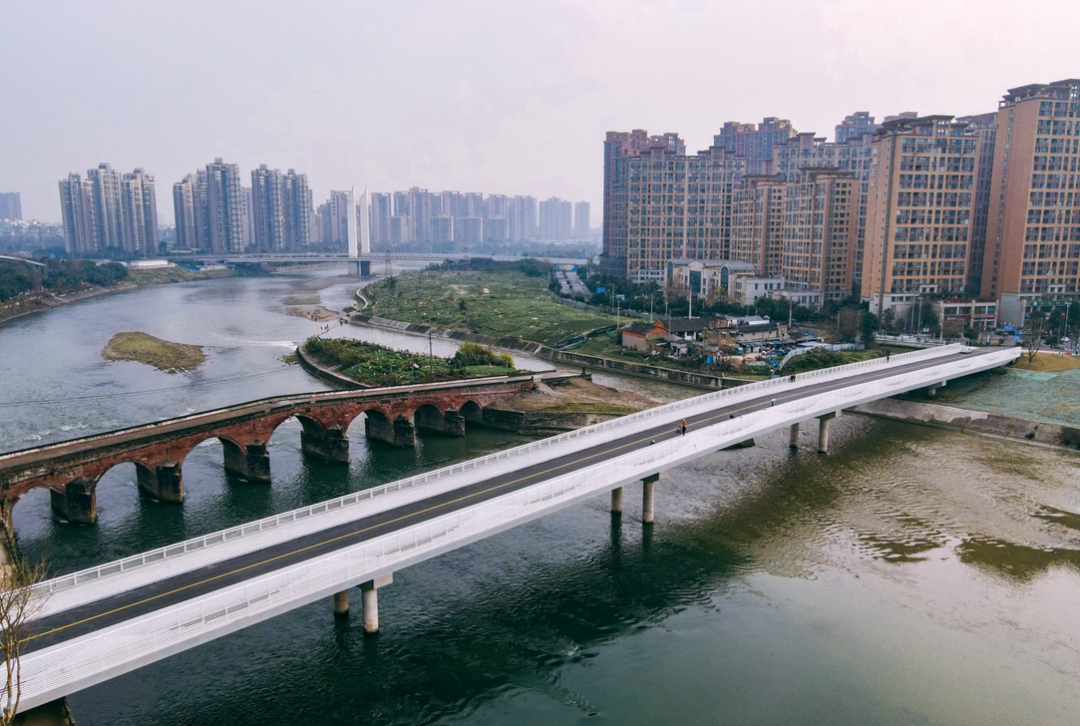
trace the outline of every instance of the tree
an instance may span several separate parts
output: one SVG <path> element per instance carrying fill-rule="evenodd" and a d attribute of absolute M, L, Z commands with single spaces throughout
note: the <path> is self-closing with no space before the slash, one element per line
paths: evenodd
<path fill-rule="evenodd" d="M 457 306 L 460 311 L 467 311 L 467 304 L 465 298 L 459 298 Z"/>
<path fill-rule="evenodd" d="M 838 317 L 838 337 L 841 342 L 854 342 L 860 330 L 860 319 L 861 309 L 852 307 L 841 308 Z"/>
<path fill-rule="evenodd" d="M 33 563 L 9 551 L 6 563 L 0 566 L 0 645 L 3 649 L 6 679 L 2 696 L 3 707 L 0 711 L 0 725 L 7 726 L 13 723 L 18 710 L 21 693 L 21 680 L 20 653 L 22 644 L 27 635 L 27 625 L 44 603 L 45 594 L 41 591 L 35 591 L 31 586 L 45 579 L 46 569 L 43 562 Z"/>
<path fill-rule="evenodd" d="M 881 325 L 877 315 L 869 312 L 863 312 L 860 322 L 860 330 L 862 342 L 867 349 L 876 341 L 875 334 L 880 329 Z"/>
<path fill-rule="evenodd" d="M 1047 320 L 1045 314 L 1037 311 L 1030 314 L 1028 318 L 1027 324 L 1022 333 L 1021 338 L 1022 345 L 1026 348 L 1027 359 L 1030 364 L 1043 346 L 1043 339 L 1046 329 L 1046 324 Z"/>
<path fill-rule="evenodd" d="M 894 332 L 894 327 L 897 322 L 895 312 L 892 308 L 887 308 L 882 312 L 881 321 L 881 328 L 889 332 Z"/>
<path fill-rule="evenodd" d="M 955 321 L 947 321 L 942 324 L 942 337 L 948 342 L 961 338 L 964 331 L 962 323 Z"/>

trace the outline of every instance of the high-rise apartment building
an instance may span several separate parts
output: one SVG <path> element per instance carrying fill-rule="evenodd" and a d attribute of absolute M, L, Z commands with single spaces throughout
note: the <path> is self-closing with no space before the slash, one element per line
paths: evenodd
<path fill-rule="evenodd" d="M 283 228 L 285 249 L 292 251 L 301 251 L 307 249 L 309 242 L 309 234 L 313 209 L 312 194 L 309 187 L 306 174 L 299 174 L 290 168 L 287 173 L 281 176 L 283 212 L 284 222 Z M 356 238 L 355 233 L 351 239 L 355 242 Z"/>
<path fill-rule="evenodd" d="M 860 111 L 848 116 L 839 124 L 835 128 L 835 143 L 844 144 L 857 137 L 874 133 L 878 127 L 875 123 L 875 119 L 868 112 Z"/>
<path fill-rule="evenodd" d="M 121 194 L 123 237 L 123 249 L 130 253 L 157 254 L 159 241 L 156 197 L 154 177 L 137 167 L 132 174 L 124 174 L 121 183 Z"/>
<path fill-rule="evenodd" d="M 252 185 L 252 200 L 254 212 L 254 228 L 256 247 L 261 252 L 279 251 L 285 248 L 285 214 L 282 181 L 280 171 L 271 169 L 264 164 L 251 171 Z"/>
<path fill-rule="evenodd" d="M 13 220 L 22 220 L 21 199 L 19 192 L 0 192 L 0 219 Z"/>
<path fill-rule="evenodd" d="M 198 199 L 198 188 L 196 176 L 189 173 L 181 182 L 173 183 L 173 194 L 176 236 L 175 247 L 181 249 L 196 249 L 200 247 L 199 243 L 197 203 Z"/>
<path fill-rule="evenodd" d="M 558 241 L 569 240 L 572 235 L 572 203 L 555 197 L 539 202 L 540 230 L 540 239 L 548 241 Z"/>
<path fill-rule="evenodd" d="M 97 168 L 88 170 L 87 175 L 91 184 L 95 231 L 94 232 L 96 248 L 99 251 L 123 249 L 124 230 L 123 211 L 121 192 L 121 174 L 106 163 L 102 163 Z"/>
<path fill-rule="evenodd" d="M 454 219 L 455 227 L 455 242 L 458 247 L 480 244 L 483 239 L 483 218 L 479 216 L 467 216 Z"/>
<path fill-rule="evenodd" d="M 729 259 L 752 264 L 763 277 L 777 278 L 781 275 L 784 238 L 784 202 L 785 190 L 789 183 L 783 177 L 771 175 L 748 175 L 741 186 L 733 192 L 730 251 Z"/>
<path fill-rule="evenodd" d="M 966 283 L 970 234 L 980 141 L 967 124 L 956 123 L 951 115 L 919 118 L 902 118 L 885 122 L 873 142 L 862 281 L 862 296 L 871 300 L 871 310 L 880 313 L 884 308 L 905 309 L 921 294 L 962 293 Z"/>
<path fill-rule="evenodd" d="M 82 180 L 80 174 L 72 173 L 67 178 L 59 182 L 61 205 L 65 234 L 65 248 L 69 255 L 83 256 L 97 251 L 93 210 L 93 194 L 92 185 L 89 180 Z"/>
<path fill-rule="evenodd" d="M 573 238 L 577 240 L 588 240 L 590 237 L 591 221 L 590 214 L 590 203 L 582 201 L 574 204 L 574 219 Z"/>
<path fill-rule="evenodd" d="M 987 227 L 991 206 L 991 196 L 993 165 L 997 123 L 997 113 L 989 113 L 980 115 L 957 118 L 957 122 L 967 124 L 971 130 L 978 138 L 979 155 L 975 185 L 970 240 L 968 255 L 968 268 L 966 292 L 971 295 L 979 295 L 981 286 L 982 270 L 987 238 Z"/>
<path fill-rule="evenodd" d="M 510 241 L 517 242 L 535 239 L 538 233 L 537 208 L 537 200 L 530 196 L 515 196 L 511 201 L 508 211 L 508 220 Z"/>
<path fill-rule="evenodd" d="M 454 218 L 451 216 L 438 216 L 433 221 L 433 226 L 434 242 L 438 249 L 443 250 L 447 250 L 452 249 L 454 238 Z"/>
<path fill-rule="evenodd" d="M 346 191 L 331 191 L 328 206 L 328 213 L 329 217 L 326 227 L 329 231 L 329 237 L 323 240 L 332 252 L 347 252 L 355 250 L 357 243 L 357 219 L 355 198 L 352 190 Z"/>
<path fill-rule="evenodd" d="M 370 237 L 372 249 L 377 252 L 386 251 L 390 245 L 391 236 L 392 198 L 390 194 L 384 193 L 371 193 L 370 225 Z"/>
<path fill-rule="evenodd" d="M 1075 296 L 1080 282 L 1080 91 L 1080 79 L 1069 79 L 1047 84 L 1033 84 L 1008 90 L 999 104 L 985 248 L 981 284 L 982 296 L 1000 299 L 999 320 L 1021 326 L 1027 317 L 1027 301 L 1034 297 L 1058 297 Z"/>
<path fill-rule="evenodd" d="M 788 283 L 823 291 L 825 300 L 838 300 L 852 294 L 858 225 L 859 182 L 850 171 L 808 168 L 800 182 L 786 184 L 784 190 L 781 274 Z"/>
<path fill-rule="evenodd" d="M 734 122 L 726 122 L 718 135 L 714 135 L 713 146 L 721 148 L 731 154 L 744 160 L 747 174 L 768 174 L 772 172 L 773 148 L 777 145 L 783 143 L 796 136 L 797 132 L 789 120 L 767 117 L 759 124 L 745 124 Z"/>
<path fill-rule="evenodd" d="M 366 187 L 356 200 L 356 244 L 349 249 L 350 256 L 354 257 L 360 254 L 369 254 L 371 250 L 371 236 L 369 192 Z"/>
<path fill-rule="evenodd" d="M 730 252 L 732 203 L 733 193 L 746 173 L 747 161 L 722 147 L 714 146 L 695 155 L 687 155 L 682 141 L 674 134 L 651 137 L 641 130 L 627 134 L 609 132 L 605 146 L 604 250 L 601 269 L 639 283 L 664 280 L 668 259 L 727 260 Z"/>
<path fill-rule="evenodd" d="M 123 175 L 104 163 L 88 171 L 86 181 L 74 173 L 60 183 L 61 204 L 65 227 L 66 247 L 70 253 L 81 255 L 111 251 L 124 251 L 130 253 L 156 252 L 158 243 L 156 197 L 153 177 L 141 169 L 135 169 L 133 173 Z"/>
<path fill-rule="evenodd" d="M 242 208 L 242 188 L 237 164 L 225 164 L 221 158 L 216 158 L 214 162 L 207 165 L 205 172 L 205 217 L 208 228 L 209 250 L 215 254 L 237 254 L 243 252 L 241 212 Z"/>

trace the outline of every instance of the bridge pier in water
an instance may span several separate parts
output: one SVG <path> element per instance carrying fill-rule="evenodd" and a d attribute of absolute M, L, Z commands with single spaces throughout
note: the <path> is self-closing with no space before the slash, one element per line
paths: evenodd
<path fill-rule="evenodd" d="M 819 423 L 818 452 L 824 454 L 828 454 L 829 434 L 830 421 L 838 416 L 840 412 L 833 412 L 819 417 Z"/>
<path fill-rule="evenodd" d="M 800 431 L 800 423 L 795 423 L 790 426 L 790 430 L 789 447 L 792 449 L 798 449 L 798 443 Z"/>
<path fill-rule="evenodd" d="M 611 513 L 621 515 L 622 511 L 623 495 L 623 487 L 619 487 L 611 491 Z"/>
<path fill-rule="evenodd" d="M 378 588 L 393 584 L 393 574 L 390 573 L 361 584 L 363 617 L 363 628 L 365 633 L 373 634 L 377 632 L 379 628 L 378 601 Z"/>
<path fill-rule="evenodd" d="M 385 416 L 368 413 L 365 417 L 365 436 L 372 441 L 377 441 L 392 447 L 405 449 L 410 448 L 415 448 L 415 427 L 408 419 L 400 415 L 392 422 Z"/>
<path fill-rule="evenodd" d="M 348 590 L 344 590 L 333 595 L 333 612 L 336 617 L 344 617 L 348 615 L 349 609 L 349 595 Z"/>
<path fill-rule="evenodd" d="M 331 463 L 349 464 L 349 443 L 344 431 L 338 425 L 327 429 L 304 423 L 301 433 L 301 449 L 303 453 Z"/>
<path fill-rule="evenodd" d="M 415 417 L 416 421 L 415 425 L 417 429 L 448 436 L 465 437 L 465 418 L 460 412 L 451 408 L 446 410 L 445 415 L 432 406 L 421 406 L 416 412 Z"/>
<path fill-rule="evenodd" d="M 946 382 L 944 381 L 935 384 L 927 389 L 927 393 L 929 398 L 935 398 L 937 393 L 938 388 L 946 386 Z"/>
<path fill-rule="evenodd" d="M 50 489 L 50 496 L 52 509 L 69 522 L 81 524 L 92 524 L 96 522 L 97 516 L 95 485 L 84 478 L 80 477 L 66 484 L 63 493 Z"/>
<path fill-rule="evenodd" d="M 652 524 L 654 521 L 654 505 L 655 485 L 657 481 L 668 478 L 668 471 L 664 470 L 643 479 L 643 490 L 642 521 L 646 524 Z"/>
<path fill-rule="evenodd" d="M 270 482 L 270 460 L 265 443 L 257 439 L 251 443 L 245 446 L 238 445 L 223 439 L 224 457 L 224 467 L 227 473 L 250 482 Z"/>
<path fill-rule="evenodd" d="M 184 496 L 181 464 L 171 461 L 167 461 L 153 468 L 137 465 L 137 483 L 140 493 L 160 502 L 177 503 L 183 502 Z"/>

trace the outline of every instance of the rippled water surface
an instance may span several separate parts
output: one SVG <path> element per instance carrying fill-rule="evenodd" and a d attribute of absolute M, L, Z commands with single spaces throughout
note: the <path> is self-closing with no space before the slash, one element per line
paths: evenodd
<path fill-rule="evenodd" d="M 805 425 L 801 451 L 791 453 L 781 432 L 758 440 L 755 448 L 714 454 L 675 470 L 657 489 L 657 525 L 645 530 L 637 521 L 640 489 L 630 489 L 622 521 L 609 515 L 604 496 L 401 572 L 380 594 L 381 633 L 365 638 L 356 621 L 334 622 L 328 602 L 312 604 L 75 695 L 70 700 L 79 724 L 658 724 L 1072 724 L 1080 705 L 1080 494 L 1077 455 L 847 415 L 834 422 L 830 456 L 814 453 L 815 427 Z M 279 358 L 319 325 L 281 314 L 281 296 L 323 284 L 316 275 L 172 285 L 99 300 L 0 327 L 0 402 L 67 399 L 65 403 L 0 407 L 0 450 L 263 396 L 322 388 Z M 59 570 L 71 570 L 525 441 L 523 437 L 471 427 L 463 440 L 420 435 L 420 448 L 408 453 L 367 446 L 357 425 L 351 432 L 352 465 L 337 468 L 300 457 L 298 424 L 289 421 L 269 442 L 274 482 L 265 487 L 226 480 L 218 444 L 203 444 L 183 465 L 188 500 L 180 507 L 139 500 L 132 471 L 117 466 L 98 487 L 100 523 L 83 528 L 54 521 L 41 491 L 26 497 L 14 511 L 20 546 L 30 554 L 48 554 Z M 121 330 L 140 330 L 172 340 L 215 345 L 205 371 L 172 377 L 132 363 L 106 363 L 97 355 L 107 338 Z M 643 381 L 604 379 L 667 400 L 688 392 Z M 422 349 L 427 340 L 351 328 L 348 333 Z M 336 286 L 321 293 L 331 308 L 347 304 L 348 287 Z M 172 390 L 121 397 L 114 394 L 156 388 Z"/>

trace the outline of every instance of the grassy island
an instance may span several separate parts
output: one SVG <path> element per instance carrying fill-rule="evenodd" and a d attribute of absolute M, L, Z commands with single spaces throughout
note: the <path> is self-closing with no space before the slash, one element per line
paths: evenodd
<path fill-rule="evenodd" d="M 102 351 L 102 355 L 105 359 L 114 361 L 125 360 L 140 362 L 170 373 L 195 370 L 206 358 L 200 346 L 175 343 L 159 339 L 141 332 L 123 332 L 113 336 Z"/>
<path fill-rule="evenodd" d="M 519 264 L 519 269 L 496 268 L 488 270 L 432 270 L 412 271 L 379 281 L 366 288 L 364 295 L 372 304 L 364 313 L 401 321 L 435 325 L 480 333 L 494 337 L 515 336 L 554 347 L 592 331 L 615 325 L 615 316 L 577 309 L 554 301 L 547 290 L 547 267 L 531 260 Z"/>
<path fill-rule="evenodd" d="M 304 344 L 304 351 L 323 365 L 335 368 L 337 372 L 361 383 L 372 385 L 387 386 L 449 381 L 497 376 L 528 375 L 528 371 L 516 370 L 510 354 L 494 352 L 477 344 L 463 344 L 453 357 L 446 359 L 415 354 L 357 340 L 312 338 Z"/>

